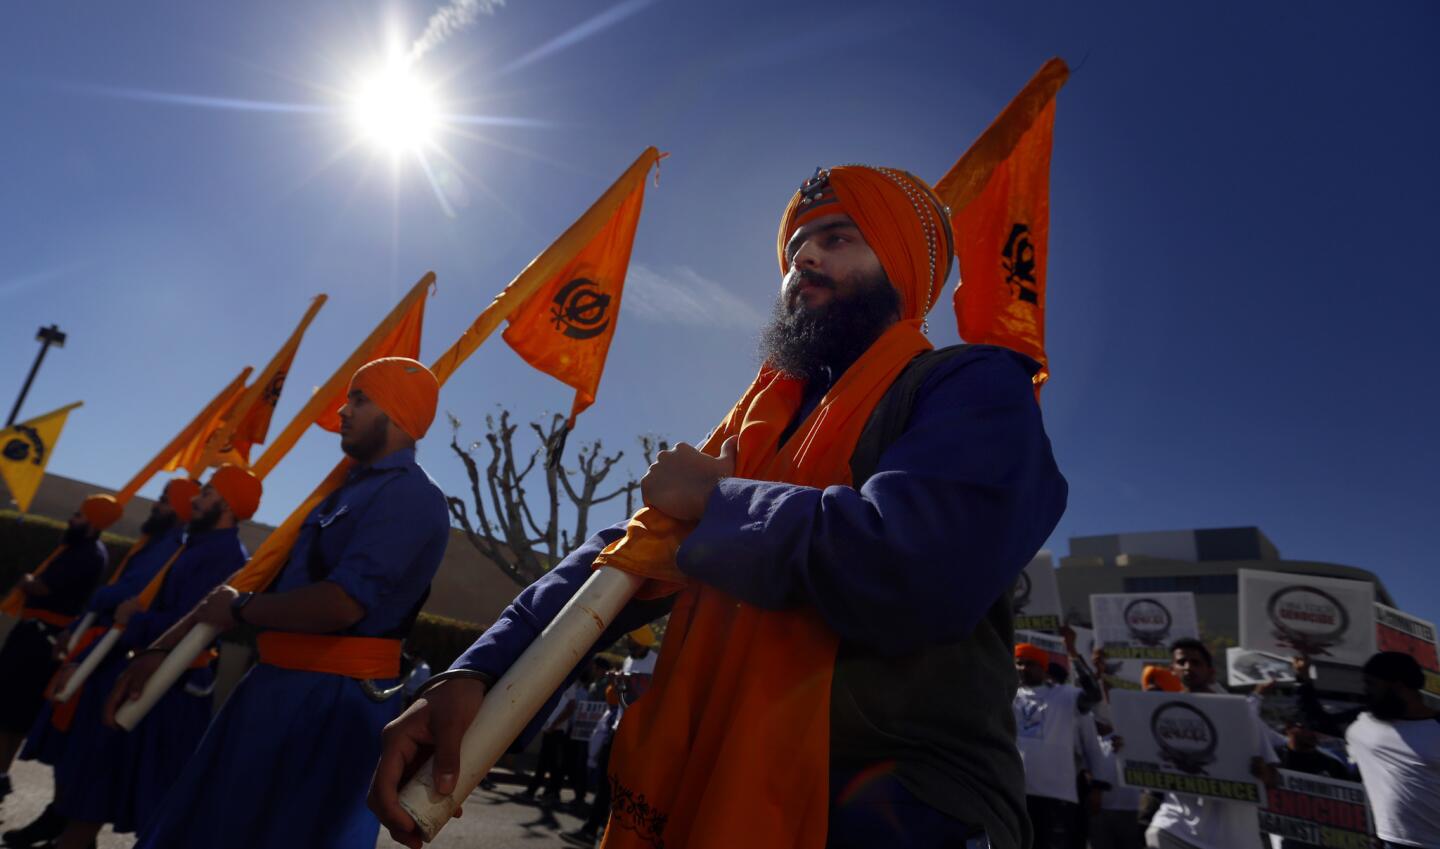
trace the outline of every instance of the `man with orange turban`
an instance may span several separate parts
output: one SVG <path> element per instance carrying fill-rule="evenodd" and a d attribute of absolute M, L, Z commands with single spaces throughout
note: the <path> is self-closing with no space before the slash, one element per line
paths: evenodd
<path fill-rule="evenodd" d="M 450 670 L 435 677 L 406 715 L 390 726 L 371 801 L 398 840 L 418 847 L 414 823 L 396 802 L 396 788 L 418 758 L 434 752 L 437 790 L 453 788 L 459 738 L 487 691 L 600 563 L 653 578 L 600 640 L 601 645 L 668 610 L 673 610 L 653 684 L 617 729 L 609 778 L 615 799 L 605 841 L 613 849 L 648 846 L 731 847 L 962 846 L 984 838 L 1000 849 L 1028 845 L 1022 766 L 1014 743 L 1012 625 L 1007 592 L 1063 513 L 1067 488 L 1054 463 L 1031 383 L 1038 364 L 1008 350 L 976 345 L 934 351 L 924 332 L 925 316 L 941 295 L 954 258 L 949 213 L 923 181 L 897 169 L 847 166 L 818 171 L 790 200 L 777 235 L 782 291 L 760 347 L 765 361 L 753 384 L 702 446 L 679 445 L 661 454 L 641 484 L 647 506 L 629 524 L 602 531 L 526 591 Z"/>
<path fill-rule="evenodd" d="M 380 731 L 401 709 L 400 649 L 422 607 L 450 536 L 445 496 L 415 460 L 416 442 L 425 435 L 436 413 L 438 382 L 419 361 L 386 357 L 363 366 L 354 374 L 340 418 L 341 447 L 355 462 L 347 481 L 309 513 L 281 572 L 267 592 L 254 594 L 222 585 L 156 644 L 165 647 L 199 621 L 227 630 L 242 622 L 258 630 L 259 661 L 228 699 L 153 822 L 143 823 L 138 847 L 265 849 L 269 847 L 373 847 L 380 826 L 365 805 L 365 791 L 379 752 Z M 137 658 L 111 701 L 137 694 L 159 661 L 157 652 Z"/>
<path fill-rule="evenodd" d="M 127 734 L 103 723 L 104 710 L 115 682 L 127 666 L 127 654 L 141 650 L 244 564 L 248 553 L 239 538 L 239 524 L 254 515 L 262 493 L 261 483 L 250 471 L 228 464 L 217 468 L 202 488 L 189 481 L 170 483 L 164 500 L 173 503 L 190 494 L 175 512 L 188 517 L 184 543 L 154 569 L 146 583 L 133 582 L 122 575 L 121 582 L 132 592 L 114 608 L 110 627 L 121 629 L 118 645 L 104 657 L 84 685 L 62 708 L 74 702 L 66 743 L 55 764 L 55 811 L 63 827 L 56 846 L 83 849 L 91 844 L 102 825 L 111 822 L 116 832 L 132 832 L 149 819 L 200 739 L 212 716 L 213 656 L 206 655 L 186 674 L 181 686 L 169 690 L 133 731 Z M 57 676 L 57 690 L 75 669 L 72 663 Z"/>
<path fill-rule="evenodd" d="M 100 533 L 120 518 L 122 509 L 112 496 L 96 494 L 85 498 L 69 520 L 58 547 L 33 572 L 25 574 L 0 605 L 0 611 L 20 619 L 0 649 L 0 682 L 4 683 L 0 701 L 0 800 L 11 791 L 8 770 L 44 703 L 44 690 L 57 668 L 52 642 L 79 617 L 87 598 L 108 564 L 108 551 L 100 540 Z"/>
<path fill-rule="evenodd" d="M 59 647 L 74 645 L 67 659 L 72 663 L 82 662 L 98 639 L 113 625 L 115 610 L 126 600 L 138 595 L 181 546 L 184 531 L 191 518 L 191 499 L 199 493 L 199 485 L 186 478 L 175 478 L 168 482 L 141 527 L 141 537 L 126 554 L 104 585 L 94 591 L 83 613 L 93 615 L 84 634 L 75 635 L 70 629 L 57 636 L 56 642 Z M 63 752 L 72 715 L 64 709 L 57 713 L 53 704 L 47 704 L 34 723 L 20 755 L 21 760 L 37 760 L 54 768 Z M 59 836 L 65 821 L 50 804 L 31 824 L 4 833 L 6 845 L 25 845 L 50 841 Z"/>
<path fill-rule="evenodd" d="M 1076 655 L 1073 631 L 1067 627 L 1061 630 L 1079 688 L 1053 682 L 1047 673 L 1052 660 L 1049 652 L 1028 642 L 1014 646 L 1014 663 L 1019 682 L 1013 701 L 1017 745 L 1025 770 L 1025 804 L 1033 829 L 1033 849 L 1068 849 L 1083 830 L 1079 800 L 1075 751 L 1079 749 L 1092 775 L 1101 773 L 1102 756 L 1094 724 L 1086 716 L 1102 696 L 1100 688 Z"/>

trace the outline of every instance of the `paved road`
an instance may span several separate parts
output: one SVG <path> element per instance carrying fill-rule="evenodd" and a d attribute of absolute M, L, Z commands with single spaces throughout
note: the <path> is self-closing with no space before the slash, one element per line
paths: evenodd
<path fill-rule="evenodd" d="M 557 809 L 520 796 L 521 784 L 502 781 L 494 791 L 477 790 L 468 800 L 463 818 L 449 824 L 432 846 L 441 849 L 543 849 L 575 846 L 559 837 L 561 831 L 575 829 L 581 824 L 581 817 L 562 806 Z M 0 807 L 0 831 L 18 828 L 33 819 L 48 801 L 51 791 L 50 769 L 33 762 L 17 762 L 11 773 L 16 790 Z M 99 849 L 130 849 L 134 843 L 133 835 L 114 835 L 107 826 L 98 840 Z M 394 849 L 397 845 L 382 832 L 376 849 Z M 563 798 L 569 799 L 570 791 L 564 791 Z"/>

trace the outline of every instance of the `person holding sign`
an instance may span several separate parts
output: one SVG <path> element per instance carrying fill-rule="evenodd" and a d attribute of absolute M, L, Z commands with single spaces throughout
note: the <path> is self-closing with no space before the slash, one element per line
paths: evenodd
<path fill-rule="evenodd" d="M 1039 364 L 1010 350 L 980 345 L 933 351 L 921 327 L 949 275 L 953 251 L 949 213 L 923 181 L 899 169 L 847 166 L 820 170 L 797 191 L 782 217 L 777 247 L 783 278 L 774 318 L 762 341 L 766 362 L 755 382 L 702 450 L 684 443 L 662 453 L 642 481 L 648 520 L 679 546 L 651 559 L 653 536 L 642 519 L 595 535 L 523 593 L 450 671 L 437 676 L 411 709 L 388 728 L 371 804 L 399 842 L 419 847 L 417 823 L 399 804 L 399 787 L 433 750 L 435 790 L 448 795 L 458 781 L 460 740 L 493 683 L 508 670 L 588 579 L 592 565 L 640 548 L 639 560 L 668 568 L 674 611 L 652 685 L 618 727 L 609 775 L 616 797 L 606 838 L 612 846 L 665 845 L 916 846 L 961 845 L 984 834 L 997 849 L 1029 845 L 1022 765 L 1014 744 L 1012 630 L 1008 591 L 1060 518 L 1068 494 L 1043 428 L 1032 380 Z M 632 602 L 598 640 L 603 645 L 670 608 L 670 600 Z M 910 812 L 901 824 L 890 814 L 898 804 Z"/>
<path fill-rule="evenodd" d="M 438 382 L 421 363 L 405 358 L 381 358 L 362 367 L 355 373 L 341 415 L 341 448 L 356 461 L 345 483 L 310 512 L 275 584 L 265 593 L 249 594 L 222 585 L 154 644 L 158 651 L 140 655 L 117 686 L 117 698 L 138 698 L 161 656 L 199 622 L 227 631 L 243 623 L 258 629 L 259 664 L 246 675 L 215 719 L 153 823 L 142 831 L 137 846 L 146 849 L 268 849 L 272 847 L 373 847 L 379 824 L 365 807 L 365 789 L 378 756 L 381 728 L 400 711 L 400 646 L 417 616 L 448 542 L 449 524 L 444 494 L 415 461 L 415 443 L 426 433 L 436 413 Z"/>
<path fill-rule="evenodd" d="M 1258 812 L 1254 805 L 1174 792 L 1166 794 L 1146 833 L 1146 844 L 1153 849 L 1257 849 L 1261 844 Z M 1224 693 L 1216 684 L 1215 667 L 1209 650 L 1199 639 L 1185 638 L 1171 643 L 1172 669 L 1187 693 Z M 1269 787 L 1275 783 L 1274 764 L 1279 762 L 1278 754 L 1267 743 L 1267 729 L 1260 717 L 1257 700 L 1251 700 L 1255 753 L 1251 761 L 1251 771 Z"/>
<path fill-rule="evenodd" d="M 1026 642 L 1015 646 L 1014 655 L 1019 684 L 1013 703 L 1017 745 L 1025 768 L 1027 813 L 1034 829 L 1033 849 L 1068 849 L 1080 824 L 1079 798 L 1077 793 L 1075 754 L 1078 742 L 1092 775 L 1102 775 L 1098 745 L 1092 725 L 1078 722 L 1102 698 L 1100 689 L 1076 657 L 1073 632 L 1068 627 L 1061 631 L 1081 688 L 1054 684 L 1047 679 L 1048 652 Z"/>
<path fill-rule="evenodd" d="M 1376 833 L 1390 847 L 1440 847 L 1440 713 L 1429 707 L 1419 693 L 1424 684 L 1424 670 L 1412 656 L 1398 652 L 1378 652 L 1363 665 L 1366 707 L 1331 715 L 1320 704 L 1310 677 L 1309 658 L 1297 657 L 1293 663 L 1299 683 L 1300 704 L 1308 722 L 1318 731 L 1344 737 L 1349 753 L 1358 766 L 1372 808 Z"/>

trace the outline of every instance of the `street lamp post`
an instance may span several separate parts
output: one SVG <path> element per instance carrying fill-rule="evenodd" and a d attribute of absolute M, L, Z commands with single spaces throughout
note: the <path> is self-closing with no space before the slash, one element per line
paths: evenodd
<path fill-rule="evenodd" d="M 37 334 L 36 339 L 42 343 L 39 351 L 6 423 L 6 429 L 14 424 L 22 405 L 48 349 L 52 344 L 63 348 L 67 336 L 59 329 L 57 325 L 53 324 L 47 327 L 41 327 Z"/>

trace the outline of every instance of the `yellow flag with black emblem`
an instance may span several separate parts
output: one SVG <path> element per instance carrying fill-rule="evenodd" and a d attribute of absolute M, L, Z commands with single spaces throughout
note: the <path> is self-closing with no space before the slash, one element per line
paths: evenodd
<path fill-rule="evenodd" d="M 0 474 L 21 512 L 26 512 L 44 476 L 45 470 L 71 410 L 81 406 L 83 402 L 76 402 L 38 417 L 12 426 L 0 432 Z"/>

